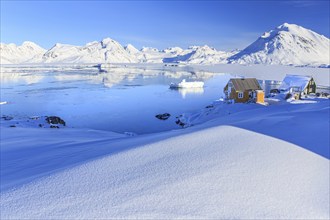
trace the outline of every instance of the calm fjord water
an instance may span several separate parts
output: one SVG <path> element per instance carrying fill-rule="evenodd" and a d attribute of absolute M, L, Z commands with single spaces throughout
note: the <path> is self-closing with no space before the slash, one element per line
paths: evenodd
<path fill-rule="evenodd" d="M 106 73 L 100 73 L 94 70 L 86 70 L 40 71 L 10 72 L 2 74 L 1 95 L 1 101 L 6 101 L 10 103 L 1 107 L 1 114 L 17 117 L 45 116 L 56 115 L 64 119 L 69 127 L 97 129 L 118 132 L 151 133 L 180 128 L 175 123 L 175 117 L 182 113 L 201 109 L 218 99 L 223 95 L 222 91 L 230 76 L 229 74 L 217 74 L 206 72 L 195 72 L 131 69 L 119 68 Z M 205 82 L 205 88 L 173 90 L 168 88 L 171 82 L 179 82 L 183 79 L 192 81 L 196 80 Z M 154 116 L 162 113 L 170 113 L 171 117 L 167 120 L 159 120 Z"/>

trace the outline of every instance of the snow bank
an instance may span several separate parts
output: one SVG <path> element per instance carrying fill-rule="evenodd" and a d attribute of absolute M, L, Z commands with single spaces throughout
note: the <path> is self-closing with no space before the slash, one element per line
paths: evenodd
<path fill-rule="evenodd" d="M 21 187 L 2 192 L 1 199 L 1 219 L 73 219 L 82 218 L 86 219 L 97 218 L 168 218 L 203 219 L 207 218 L 282 219 L 302 218 L 307 219 L 329 219 L 329 164 L 328 160 L 289 143 L 268 136 L 229 126 L 219 126 L 147 144 L 143 144 L 134 149 L 117 153 L 41 179 Z M 69 160 L 75 155 L 70 155 L 62 160 Z M 108 142 L 108 148 L 116 146 Z M 89 151 L 79 153 L 88 155 Z M 93 147 L 98 148 L 96 143 Z M 54 155 L 54 159 L 59 157 Z"/>

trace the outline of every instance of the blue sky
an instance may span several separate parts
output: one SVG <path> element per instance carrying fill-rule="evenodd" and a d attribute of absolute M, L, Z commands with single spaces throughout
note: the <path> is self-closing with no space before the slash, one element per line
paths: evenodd
<path fill-rule="evenodd" d="M 171 46 L 179 46 L 185 48 L 191 45 L 209 45 L 221 50 L 242 49 L 255 40 L 264 32 L 268 31 L 285 22 L 297 24 L 329 37 L 329 1 L 187 1 L 5 1 L 1 0 L 1 42 L 19 44 L 27 40 L 35 42 L 43 47 L 48 49 L 58 42 L 67 44 L 82 45 L 95 40 L 99 41 L 107 36 L 118 41 L 123 45 L 130 43 L 139 48 L 146 46 L 156 47 L 162 49 Z"/>

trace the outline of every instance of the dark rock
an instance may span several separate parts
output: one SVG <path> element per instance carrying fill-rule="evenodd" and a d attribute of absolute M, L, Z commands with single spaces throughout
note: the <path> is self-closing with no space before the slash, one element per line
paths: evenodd
<path fill-rule="evenodd" d="M 40 127 L 43 127 L 43 125 L 41 124 L 37 125 Z"/>
<path fill-rule="evenodd" d="M 213 108 L 215 106 L 211 105 L 209 105 L 204 108 Z"/>
<path fill-rule="evenodd" d="M 46 117 L 45 121 L 46 119 L 47 123 L 52 124 L 62 124 L 64 126 L 66 125 L 65 121 L 59 117 L 55 116 L 48 116 L 50 117 Z"/>
<path fill-rule="evenodd" d="M 183 127 L 185 126 L 185 122 L 184 124 L 179 118 L 176 122 L 176 124 L 177 124 Z"/>
<path fill-rule="evenodd" d="M 10 125 L 10 127 L 16 127 L 16 125 Z"/>
<path fill-rule="evenodd" d="M 167 120 L 171 115 L 169 113 L 165 113 L 163 114 L 159 114 L 155 116 L 157 118 L 161 120 Z"/>
<path fill-rule="evenodd" d="M 285 96 L 285 100 L 287 100 L 293 96 L 291 95 L 293 94 L 289 93 Z"/>
<path fill-rule="evenodd" d="M 50 128 L 59 128 L 59 126 L 51 125 Z"/>
<path fill-rule="evenodd" d="M 34 117 L 29 117 L 29 119 L 34 120 L 39 120 L 41 118 L 38 116 L 32 116 Z"/>
<path fill-rule="evenodd" d="M 8 116 L 4 115 L 3 117 L 2 115 L 2 119 L 7 120 L 12 120 L 14 118 L 12 116 Z"/>
<path fill-rule="evenodd" d="M 275 93 L 276 94 L 280 93 L 280 90 L 278 89 L 272 89 L 271 88 L 270 93 Z"/>

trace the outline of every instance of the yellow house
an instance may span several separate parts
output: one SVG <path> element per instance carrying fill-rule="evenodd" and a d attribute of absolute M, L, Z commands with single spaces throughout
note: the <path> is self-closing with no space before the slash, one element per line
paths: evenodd
<path fill-rule="evenodd" d="M 226 100 L 232 100 L 236 103 L 245 103 L 249 102 L 264 103 L 264 92 L 261 87 L 256 78 L 234 78 L 230 79 L 224 89 L 224 93 L 226 97 Z"/>

